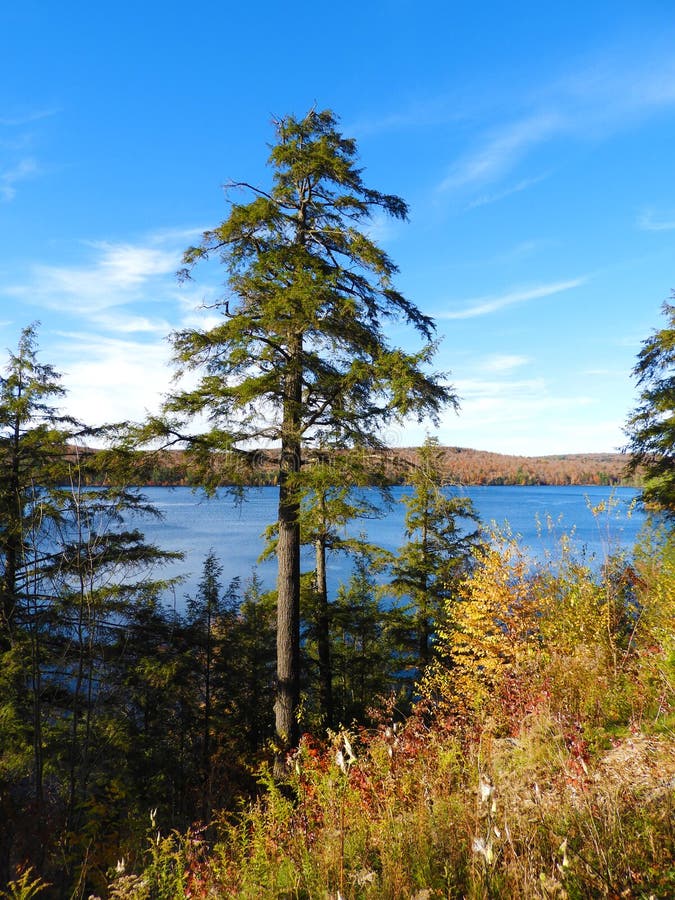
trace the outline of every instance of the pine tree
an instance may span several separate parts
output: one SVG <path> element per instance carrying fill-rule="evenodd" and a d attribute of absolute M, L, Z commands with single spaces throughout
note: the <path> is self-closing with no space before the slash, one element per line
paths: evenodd
<path fill-rule="evenodd" d="M 166 582 L 150 578 L 148 567 L 176 556 L 146 544 L 140 530 L 128 526 L 128 518 L 152 511 L 138 492 L 121 488 L 84 488 L 92 480 L 100 482 L 91 469 L 97 458 L 83 451 L 80 442 L 94 432 L 60 413 L 55 404 L 64 393 L 54 369 L 38 361 L 36 325 L 23 330 L 16 355 L 12 353 L 0 384 L 0 461 L 5 477 L 0 482 L 0 675 L 2 691 L 0 722 L 0 835 L 0 882 L 7 877 L 13 842 L 22 841 L 21 853 L 40 869 L 59 844 L 59 879 L 64 891 L 76 865 L 76 848 L 99 785 L 111 774 L 111 736 L 118 732 L 113 717 L 124 709 L 113 673 L 115 657 L 124 652 L 123 630 L 144 606 L 155 603 Z"/>
<path fill-rule="evenodd" d="M 274 441 L 280 444 L 278 529 L 277 662 L 276 732 L 280 747 L 278 762 L 297 739 L 300 665 L 300 516 L 303 454 L 309 446 L 377 446 L 380 427 L 409 415 L 434 417 L 444 404 L 456 402 L 453 393 L 427 369 L 434 352 L 432 320 L 393 287 L 394 263 L 362 228 L 375 211 L 404 220 L 408 210 L 402 199 L 366 188 L 356 164 L 356 142 L 340 135 L 333 113 L 310 111 L 302 120 L 289 116 L 275 122 L 277 140 L 270 155 L 274 183 L 268 191 L 242 183 L 229 186 L 253 196 L 248 203 L 232 203 L 228 217 L 185 254 L 185 278 L 196 263 L 217 255 L 228 269 L 227 292 L 216 305 L 223 318 L 210 329 L 181 331 L 172 337 L 179 367 L 203 373 L 194 390 L 177 390 L 163 408 L 163 417 L 150 423 L 145 435 L 162 434 L 170 441 L 187 440 L 195 458 L 203 463 L 202 482 L 210 486 L 228 476 L 253 441 Z M 427 343 L 413 354 L 389 345 L 384 326 L 398 321 L 411 326 Z M 186 435 L 185 420 L 200 414 L 208 415 L 212 428 L 199 436 Z"/>
<path fill-rule="evenodd" d="M 16 353 L 10 353 L 4 375 L 0 376 L 0 574 L 0 695 L 2 699 L 0 742 L 0 805 L 6 812 L 0 819 L 0 884 L 5 880 L 16 824 L 12 817 L 12 809 L 19 816 L 22 802 L 16 798 L 16 784 L 25 779 L 31 783 L 34 805 L 40 813 L 43 807 L 43 751 L 41 703 L 41 678 L 42 634 L 39 627 L 47 604 L 40 591 L 39 574 L 42 565 L 52 559 L 53 549 L 47 537 L 50 528 L 60 517 L 58 505 L 53 502 L 50 490 L 64 475 L 64 462 L 70 422 L 58 414 L 55 404 L 64 393 L 53 367 L 39 363 L 37 347 L 37 324 L 32 324 L 21 332 Z"/>
<path fill-rule="evenodd" d="M 232 675 L 229 690 L 229 706 L 233 729 L 238 733 L 240 750 L 246 761 L 246 766 L 250 769 L 251 761 L 274 735 L 272 707 L 274 697 L 275 649 L 276 643 L 273 595 L 263 592 L 258 574 L 254 571 L 243 587 L 243 595 L 229 644 L 232 663 Z"/>
<path fill-rule="evenodd" d="M 429 662 L 431 655 L 431 641 L 436 625 L 446 603 L 452 597 L 460 578 L 468 571 L 478 540 L 478 531 L 466 531 L 466 523 L 476 523 L 478 518 L 470 498 L 463 496 L 449 496 L 443 491 L 442 455 L 436 439 L 428 438 L 420 449 L 418 462 L 412 468 L 409 480 L 413 492 L 405 495 L 403 501 L 406 507 L 405 522 L 405 534 L 408 539 L 393 562 L 391 587 L 398 596 L 409 598 L 416 626 L 418 664 L 423 669 Z"/>
<path fill-rule="evenodd" d="M 223 709 L 229 705 L 228 699 L 234 688 L 234 663 L 232 658 L 237 651 L 232 642 L 239 603 L 239 579 L 234 579 L 225 591 L 221 584 L 222 566 L 212 549 L 204 560 L 202 575 L 196 595 L 187 599 L 187 632 L 192 660 L 193 680 L 198 686 L 198 705 L 201 715 L 196 730 L 200 737 L 200 764 L 197 768 L 200 775 L 200 814 L 203 822 L 208 822 L 211 816 L 212 800 L 216 788 L 213 775 L 214 733 L 218 730 L 222 731 Z"/>
<path fill-rule="evenodd" d="M 79 832 L 86 820 L 85 808 L 92 800 L 102 772 L 108 772 L 107 735 L 114 732 L 115 717 L 124 709 L 125 700 L 111 675 L 117 656 L 124 653 L 124 633 L 143 607 L 155 608 L 161 595 L 171 586 L 171 580 L 157 578 L 155 569 L 180 556 L 147 543 L 141 530 L 129 525 L 130 520 L 155 513 L 137 490 L 111 486 L 102 488 L 83 487 L 84 476 L 77 462 L 70 462 L 71 482 L 56 493 L 61 516 L 48 535 L 54 549 L 52 557 L 38 572 L 42 610 L 30 625 L 45 653 L 38 665 L 41 683 L 42 732 L 52 731 L 51 767 L 57 766 L 63 776 L 63 823 L 62 852 L 71 840 L 79 851 Z"/>
<path fill-rule="evenodd" d="M 357 452 L 323 452 L 319 450 L 308 454 L 304 464 L 300 514 L 301 544 L 313 550 L 314 568 L 303 574 L 301 598 L 303 665 L 305 669 L 303 690 L 316 694 L 317 725 L 330 728 L 335 726 L 332 690 L 333 678 L 331 655 L 331 621 L 333 608 L 328 592 L 327 569 L 329 554 L 339 554 L 354 557 L 367 552 L 374 559 L 383 552 L 363 537 L 348 533 L 348 525 L 358 519 L 376 519 L 382 517 L 392 501 L 388 483 L 374 457 Z M 275 524 L 267 529 L 268 545 L 262 557 L 266 558 L 275 552 L 278 528 Z"/>
<path fill-rule="evenodd" d="M 339 587 L 331 618 L 331 643 L 334 704 L 334 716 L 336 724 L 348 726 L 355 721 L 364 722 L 370 709 L 407 689 L 405 671 L 408 667 L 408 655 L 400 637 L 406 633 L 407 617 L 398 609 L 385 609 L 380 588 L 375 577 L 382 565 L 382 556 L 374 555 L 364 542 L 363 548 L 355 555 L 353 572 L 347 584 Z"/>
<path fill-rule="evenodd" d="M 653 334 L 644 343 L 633 372 L 641 391 L 639 404 L 629 419 L 626 428 L 630 442 L 627 449 L 632 455 L 629 467 L 632 472 L 641 469 L 645 474 L 643 498 L 646 503 L 660 509 L 671 519 L 675 519 L 675 305 L 666 303 L 663 308 L 668 324 Z"/>
<path fill-rule="evenodd" d="M 67 442 L 72 430 L 73 421 L 59 415 L 55 403 L 65 393 L 53 368 L 38 361 L 37 340 L 37 325 L 33 324 L 22 331 L 16 353 L 10 353 L 5 375 L 0 377 L 0 464 L 2 472 L 0 489 L 0 650 L 11 648 L 16 632 L 17 620 L 21 620 L 23 603 L 30 579 L 30 568 L 36 564 L 36 556 L 48 551 L 31 543 L 36 534 L 35 521 L 44 523 L 51 517 L 58 517 L 58 511 L 50 504 L 48 489 L 65 477 L 65 465 Z"/>

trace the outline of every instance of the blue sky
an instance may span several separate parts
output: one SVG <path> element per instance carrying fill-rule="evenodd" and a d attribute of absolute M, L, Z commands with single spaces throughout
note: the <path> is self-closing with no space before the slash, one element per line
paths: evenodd
<path fill-rule="evenodd" d="M 356 138 L 368 186 L 404 197 L 412 211 L 408 223 L 375 220 L 371 230 L 401 268 L 396 286 L 436 321 L 442 339 L 436 361 L 461 396 L 461 413 L 445 415 L 436 433 L 442 443 L 522 455 L 613 451 L 625 443 L 621 428 L 636 398 L 631 372 L 641 341 L 662 324 L 661 305 L 674 287 L 675 6 L 671 2 L 461 3 L 456 2 L 230 3 L 118 2 L 24 2 L 0 10 L 0 348 L 14 348 L 22 326 L 39 319 L 41 358 L 62 372 L 69 411 L 92 423 L 141 418 L 170 386 L 168 332 L 206 319 L 197 307 L 218 293 L 218 273 L 209 268 L 186 287 L 176 283 L 182 249 L 227 214 L 221 185 L 231 178 L 267 186 L 271 117 L 327 106 L 339 114 L 343 132 Z M 393 445 L 423 440 L 424 426 L 396 430 L 387 435 Z M 392 331 L 391 340 L 412 349 L 410 333 Z"/>

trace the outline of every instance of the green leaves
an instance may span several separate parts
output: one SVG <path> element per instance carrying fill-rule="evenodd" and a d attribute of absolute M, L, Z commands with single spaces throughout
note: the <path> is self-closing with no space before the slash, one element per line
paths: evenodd
<path fill-rule="evenodd" d="M 190 417 L 206 414 L 223 427 L 232 420 L 232 438 L 240 442 L 259 436 L 259 405 L 245 430 L 236 427 L 260 401 L 267 408 L 265 437 L 280 439 L 291 370 L 300 367 L 305 388 L 299 418 L 304 442 L 310 441 L 316 423 L 337 438 L 342 429 L 356 443 L 395 416 L 436 414 L 445 403 L 457 403 L 451 389 L 427 371 L 435 347 L 428 343 L 420 353 L 409 354 L 388 345 L 383 325 L 386 320 L 401 320 L 429 340 L 434 322 L 391 286 L 397 267 L 360 226 L 377 210 L 397 218 L 406 218 L 407 206 L 400 198 L 367 188 L 356 164 L 356 142 L 340 134 L 333 112 L 311 110 L 304 118 L 286 117 L 275 122 L 277 141 L 271 152 L 272 184 L 268 191 L 240 182 L 229 186 L 253 195 L 249 202 L 234 202 L 225 221 L 204 233 L 201 243 L 184 252 L 185 274 L 196 264 L 216 253 L 228 272 L 226 295 L 216 304 L 224 319 L 209 329 L 178 332 L 173 337 L 175 359 L 181 369 L 203 371 L 202 379 L 189 391 L 175 391 L 164 410 Z M 300 357 L 294 358 L 294 346 L 301 346 Z"/>
<path fill-rule="evenodd" d="M 407 542 L 399 551 L 392 564 L 392 578 L 391 587 L 398 596 L 409 598 L 416 625 L 419 663 L 422 667 L 429 663 L 432 638 L 435 632 L 445 604 L 455 595 L 460 579 L 470 568 L 478 543 L 478 531 L 467 531 L 467 522 L 478 522 L 478 517 L 468 497 L 448 497 L 443 490 L 442 455 L 434 438 L 428 438 L 419 452 L 419 461 L 412 469 L 409 479 L 412 490 L 403 500 L 406 507 L 405 526 Z"/>
<path fill-rule="evenodd" d="M 167 425 L 157 420 L 154 435 L 174 443 L 181 434 L 196 450 L 202 484 L 212 490 L 226 470 L 209 464 L 207 455 L 217 449 L 228 454 L 249 449 L 257 441 L 280 443 L 278 478 L 280 490 L 276 552 L 279 564 L 277 613 L 278 661 L 277 732 L 283 746 L 291 746 L 298 729 L 295 711 L 299 701 L 300 522 L 304 481 L 303 456 L 311 448 L 371 446 L 379 442 L 379 430 L 393 419 L 436 417 L 444 404 L 456 405 L 456 396 L 440 377 L 431 374 L 433 322 L 391 285 L 397 267 L 363 227 L 375 212 L 405 219 L 408 208 L 402 199 L 367 188 L 356 164 L 356 142 L 340 134 L 333 112 L 312 110 L 300 120 L 290 115 L 275 122 L 277 140 L 271 152 L 272 185 L 265 189 L 240 182 L 229 187 L 250 194 L 249 202 L 232 203 L 225 221 L 203 234 L 201 243 L 186 250 L 181 278 L 189 277 L 192 266 L 217 254 L 227 273 L 225 295 L 215 304 L 223 319 L 207 329 L 178 332 L 173 337 L 175 360 L 180 372 L 199 371 L 198 383 L 175 390 L 162 409 Z M 389 345 L 384 326 L 394 320 L 411 326 L 426 343 L 418 353 L 409 353 Z M 183 427 L 194 418 L 201 420 L 202 434 L 190 438 Z"/>
<path fill-rule="evenodd" d="M 675 517 L 675 305 L 665 303 L 663 309 L 669 324 L 645 340 L 633 373 L 641 390 L 638 406 L 629 419 L 625 429 L 629 439 L 628 449 L 633 456 L 629 465 L 631 472 L 641 468 L 645 474 L 643 501 L 661 510 L 670 518 Z"/>

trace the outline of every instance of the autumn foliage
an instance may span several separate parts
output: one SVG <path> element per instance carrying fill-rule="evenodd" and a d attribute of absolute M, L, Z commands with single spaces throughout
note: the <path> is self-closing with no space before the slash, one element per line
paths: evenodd
<path fill-rule="evenodd" d="M 397 898 L 468 897 L 667 897 L 674 889 L 672 813 L 675 759 L 673 736 L 675 555 L 672 539 L 647 539 L 631 559 L 611 556 L 592 568 L 565 538 L 557 559 L 535 566 L 510 536 L 496 534 L 464 581 L 459 597 L 448 603 L 448 618 L 438 638 L 437 663 L 427 672 L 416 711 L 404 722 L 398 722 L 395 708 L 383 700 L 371 727 L 343 728 L 321 739 L 305 733 L 291 760 L 289 780 L 278 784 L 265 768 L 259 770 L 260 796 L 236 813 L 219 816 L 213 840 L 198 832 L 162 836 L 151 830 L 147 854 L 126 861 L 111 883 L 109 896 L 119 898 L 177 897 Z"/>

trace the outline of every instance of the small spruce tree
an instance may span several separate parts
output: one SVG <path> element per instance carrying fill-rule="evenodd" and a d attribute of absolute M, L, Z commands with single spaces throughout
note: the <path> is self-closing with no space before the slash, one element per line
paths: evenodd
<path fill-rule="evenodd" d="M 479 520 L 471 500 L 465 496 L 448 496 L 443 489 L 442 454 L 436 439 L 428 438 L 420 449 L 417 463 L 412 468 L 409 479 L 412 492 L 404 496 L 405 513 L 405 534 L 408 539 L 393 561 L 391 587 L 398 596 L 409 598 L 415 623 L 418 663 L 421 669 L 425 669 L 431 658 L 431 642 L 438 621 L 448 600 L 454 595 L 458 582 L 470 567 L 479 538 L 478 530 L 466 530 Z"/>

